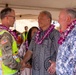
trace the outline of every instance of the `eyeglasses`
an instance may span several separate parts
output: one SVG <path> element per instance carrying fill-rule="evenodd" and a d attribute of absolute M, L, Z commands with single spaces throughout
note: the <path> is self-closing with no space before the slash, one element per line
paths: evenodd
<path fill-rule="evenodd" d="M 15 16 L 8 15 L 8 17 L 13 17 L 11 18 L 15 19 Z"/>
<path fill-rule="evenodd" d="M 11 18 L 15 19 L 15 16 L 8 15 L 5 17 L 13 17 Z"/>

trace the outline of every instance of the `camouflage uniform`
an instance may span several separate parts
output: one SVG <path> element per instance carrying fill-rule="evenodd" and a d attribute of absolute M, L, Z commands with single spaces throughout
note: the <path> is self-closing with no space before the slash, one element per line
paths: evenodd
<path fill-rule="evenodd" d="M 4 64 L 5 65 L 11 69 L 14 70 L 19 70 L 20 69 L 20 65 L 15 59 L 13 56 L 12 45 L 13 41 L 13 38 L 8 32 L 4 32 L 1 36 L 0 34 L 0 48 L 2 52 L 2 61 Z M 13 75 L 18 75 L 18 73 L 17 73 Z"/>

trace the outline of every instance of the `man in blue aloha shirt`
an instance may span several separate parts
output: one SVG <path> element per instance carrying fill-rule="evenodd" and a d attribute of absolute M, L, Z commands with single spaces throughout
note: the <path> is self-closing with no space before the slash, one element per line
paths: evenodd
<path fill-rule="evenodd" d="M 76 75 L 76 11 L 73 9 L 63 9 L 60 13 L 59 18 L 59 22 L 61 26 L 61 27 L 62 34 L 58 42 L 60 45 L 58 51 L 58 53 L 56 63 L 56 69 L 57 75 Z"/>

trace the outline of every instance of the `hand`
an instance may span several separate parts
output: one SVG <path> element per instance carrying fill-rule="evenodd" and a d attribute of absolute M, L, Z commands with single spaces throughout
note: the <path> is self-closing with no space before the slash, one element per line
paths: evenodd
<path fill-rule="evenodd" d="M 24 61 L 22 59 L 20 63 L 21 65 L 21 69 L 19 70 L 24 70 L 24 69 L 26 65 Z"/>
<path fill-rule="evenodd" d="M 25 67 L 27 68 L 31 68 L 33 66 L 29 65 L 31 64 L 27 62 Z"/>
<path fill-rule="evenodd" d="M 50 60 L 49 61 L 51 64 L 47 71 L 51 74 L 54 74 L 56 70 L 56 63 Z"/>
<path fill-rule="evenodd" d="M 22 59 L 21 62 L 21 69 L 19 70 L 24 70 L 25 66 L 27 68 L 31 68 L 32 67 L 29 63 L 25 63 Z"/>

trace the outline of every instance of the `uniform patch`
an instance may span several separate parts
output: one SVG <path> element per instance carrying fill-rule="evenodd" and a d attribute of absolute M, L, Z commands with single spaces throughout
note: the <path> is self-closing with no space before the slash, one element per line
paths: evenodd
<path fill-rule="evenodd" d="M 6 39 L 5 39 L 1 41 L 1 44 L 5 44 L 9 41 Z"/>

